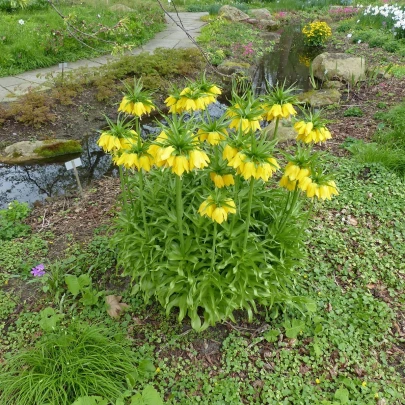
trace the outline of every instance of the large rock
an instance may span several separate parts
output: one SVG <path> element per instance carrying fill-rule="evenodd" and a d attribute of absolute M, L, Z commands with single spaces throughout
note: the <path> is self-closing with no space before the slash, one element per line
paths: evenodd
<path fill-rule="evenodd" d="M 260 9 L 251 9 L 250 12 L 255 18 L 259 20 L 264 19 L 272 19 L 272 16 L 269 10 L 265 9 L 266 8 L 262 8 Z"/>
<path fill-rule="evenodd" d="M 221 7 L 218 13 L 218 15 L 228 20 L 237 22 L 240 21 L 244 21 L 249 19 L 248 15 L 237 8 L 227 5 Z"/>
<path fill-rule="evenodd" d="M 357 82 L 365 79 L 365 74 L 366 70 L 365 59 L 362 57 L 358 57 L 343 53 L 326 53 L 319 54 L 312 62 L 313 75 L 321 80 L 330 80 L 336 77 L 349 82 Z"/>
<path fill-rule="evenodd" d="M 294 129 L 291 120 L 281 119 L 277 130 L 276 137 L 280 143 L 285 142 L 291 140 L 295 140 L 297 136 L 297 132 Z M 273 120 L 268 126 L 263 129 L 263 133 L 266 138 L 270 140 L 274 140 L 275 120 Z"/>
<path fill-rule="evenodd" d="M 12 164 L 35 162 L 46 160 L 53 157 L 80 153 L 82 149 L 78 141 L 59 139 L 52 139 L 54 140 L 36 141 L 24 141 L 18 142 L 6 147 L 2 153 L 0 153 L 0 162 Z"/>
<path fill-rule="evenodd" d="M 274 20 L 270 12 L 266 9 L 253 9 L 249 11 L 255 18 L 256 22 L 257 20 L 257 25 L 268 31 L 273 31 L 277 30 L 280 26 L 279 22 Z"/>
<path fill-rule="evenodd" d="M 336 89 L 333 88 L 331 89 L 311 90 L 307 92 L 298 94 L 297 97 L 298 101 L 308 104 L 313 107 L 317 107 L 318 108 L 338 103 L 341 97 L 341 93 Z"/>
<path fill-rule="evenodd" d="M 109 11 L 110 10 L 114 12 L 135 12 L 135 10 L 134 9 L 122 4 L 118 4 L 120 3 L 116 4 L 112 5 L 114 6 L 109 7 Z"/>
<path fill-rule="evenodd" d="M 217 70 L 226 75 L 239 74 L 243 75 L 247 75 L 249 74 L 249 70 L 251 66 L 249 63 L 241 62 L 235 62 L 227 60 L 223 62 L 217 67 Z"/>

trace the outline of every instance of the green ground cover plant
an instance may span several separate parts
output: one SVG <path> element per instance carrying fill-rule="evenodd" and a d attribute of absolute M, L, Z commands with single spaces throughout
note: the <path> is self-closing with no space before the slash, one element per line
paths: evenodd
<path fill-rule="evenodd" d="M 85 1 L 80 3 L 58 2 L 57 7 L 66 18 L 59 17 L 52 7 L 14 9 L 10 11 L 0 11 L 0 76 L 6 76 L 33 69 L 109 53 L 132 46 L 139 46 L 164 27 L 163 13 L 157 3 L 153 1 L 129 3 L 134 12 L 111 11 L 108 7 L 116 3 L 92 2 Z"/>
<path fill-rule="evenodd" d="M 30 211 L 28 204 L 24 203 L 19 203 L 18 201 L 14 201 L 9 204 L 7 209 L 0 210 L 0 240 L 8 240 L 20 237 L 27 236 L 30 232 L 30 227 L 23 222 L 29 215 Z"/>

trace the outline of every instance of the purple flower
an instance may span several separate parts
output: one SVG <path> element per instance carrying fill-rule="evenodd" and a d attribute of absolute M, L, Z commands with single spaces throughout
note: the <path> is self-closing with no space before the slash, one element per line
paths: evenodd
<path fill-rule="evenodd" d="M 46 273 L 44 269 L 45 268 L 44 264 L 40 264 L 33 268 L 32 267 L 31 274 L 35 277 L 42 277 Z"/>

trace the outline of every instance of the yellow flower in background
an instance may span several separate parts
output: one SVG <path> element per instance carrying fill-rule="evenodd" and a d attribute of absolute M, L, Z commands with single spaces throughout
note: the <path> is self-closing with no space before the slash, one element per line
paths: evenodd
<path fill-rule="evenodd" d="M 285 170 L 285 175 L 288 176 L 291 181 L 296 181 L 294 180 L 302 181 L 302 180 L 310 175 L 310 170 L 307 168 L 302 168 L 298 166 L 291 162 L 289 162 L 286 167 Z"/>
<path fill-rule="evenodd" d="M 215 95 L 221 95 L 222 93 L 221 89 L 215 85 L 213 85 L 209 87 L 208 92 Z"/>
<path fill-rule="evenodd" d="M 232 167 L 235 169 L 236 169 L 241 165 L 242 165 L 246 157 L 246 155 L 241 152 L 237 152 L 233 158 L 228 161 L 228 166 Z"/>
<path fill-rule="evenodd" d="M 119 106 L 118 111 L 133 115 L 137 117 L 141 117 L 144 115 L 149 113 L 156 108 L 153 104 L 151 97 L 151 93 L 143 89 L 143 85 L 141 79 L 134 79 L 134 83 L 132 87 L 125 83 L 125 91 L 124 96 Z"/>
<path fill-rule="evenodd" d="M 291 181 L 288 176 L 284 175 L 283 175 L 279 183 L 280 186 L 285 188 L 290 191 L 294 191 L 296 187 L 297 183 L 297 181 Z"/>
<path fill-rule="evenodd" d="M 215 172 L 211 172 L 210 175 L 211 180 L 212 180 L 217 188 L 221 188 L 235 184 L 234 178 L 232 174 L 219 174 Z"/>
<path fill-rule="evenodd" d="M 228 166 L 230 166 L 237 170 L 237 173 L 243 176 L 247 181 L 252 177 L 256 179 L 263 179 L 261 180 L 266 181 L 280 168 L 275 158 L 270 157 L 265 161 L 257 161 L 249 160 L 245 154 L 239 152 L 229 161 Z"/>
<path fill-rule="evenodd" d="M 124 151 L 115 161 L 116 165 L 121 165 L 127 168 L 127 169 L 136 168 L 139 170 L 142 169 L 146 171 L 150 171 L 153 164 L 153 159 L 151 156 L 144 154 L 140 154 L 129 151 Z"/>
<path fill-rule="evenodd" d="M 118 127 L 118 125 L 102 133 L 101 133 L 100 137 L 96 143 L 106 152 L 114 152 L 125 149 L 129 149 L 136 141 L 138 136 L 134 130 L 130 130 L 123 128 L 120 130 L 116 130 Z"/>
<path fill-rule="evenodd" d="M 199 135 L 199 138 L 201 142 L 206 141 L 210 144 L 213 145 L 217 145 L 221 142 L 219 141 L 225 140 L 227 135 L 228 135 L 227 131 L 225 129 L 221 131 L 216 131 L 208 132 L 203 129 L 199 129 L 197 135 Z"/>
<path fill-rule="evenodd" d="M 300 121 L 294 124 L 294 129 L 298 132 L 297 140 L 301 141 L 305 143 L 320 143 L 332 138 L 330 131 L 324 126 L 315 126 L 313 122 Z"/>
<path fill-rule="evenodd" d="M 231 199 L 226 199 L 222 200 L 220 204 L 215 202 L 213 198 L 210 195 L 200 206 L 198 211 L 201 216 L 206 215 L 214 221 L 220 224 L 227 220 L 229 214 L 236 214 L 236 207 L 235 202 Z"/>
<path fill-rule="evenodd" d="M 337 195 L 339 194 L 337 188 L 337 187 L 334 181 L 329 181 L 324 184 L 318 184 L 314 182 L 313 182 L 307 186 L 306 193 L 307 197 L 311 198 L 316 197 L 323 200 L 327 199 L 331 200 L 331 199 L 333 195 Z"/>
<path fill-rule="evenodd" d="M 296 115 L 297 113 L 292 104 L 290 103 L 287 103 L 283 104 L 274 104 L 271 106 L 264 104 L 263 107 L 265 111 L 264 115 L 263 113 L 263 118 L 268 121 L 270 121 L 277 118 L 288 118 L 292 115 Z"/>

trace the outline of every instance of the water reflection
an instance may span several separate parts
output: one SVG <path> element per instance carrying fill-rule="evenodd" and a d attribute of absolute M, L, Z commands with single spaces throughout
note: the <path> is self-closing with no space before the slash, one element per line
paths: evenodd
<path fill-rule="evenodd" d="M 50 197 L 62 194 L 69 190 L 77 190 L 77 184 L 72 170 L 68 171 L 65 167 L 64 162 L 78 156 L 79 155 L 65 157 L 57 162 L 40 164 L 13 166 L 0 164 L 0 208 L 4 208 L 10 202 L 14 200 L 31 203 L 43 200 L 47 197 Z M 82 185 L 85 186 L 89 184 L 92 179 L 97 179 L 112 171 L 112 166 L 111 157 L 103 153 L 96 144 L 99 135 L 95 135 L 84 139 L 83 144 L 83 151 L 80 157 L 83 165 L 77 168 Z"/>
<path fill-rule="evenodd" d="M 322 48 L 313 48 L 304 46 L 304 39 L 300 25 L 291 25 L 283 28 L 279 42 L 275 47 L 273 51 L 263 57 L 261 62 L 255 71 L 253 80 L 256 91 L 259 95 L 265 91 L 265 84 L 267 80 L 271 86 L 286 81 L 286 86 L 294 85 L 303 91 L 310 90 L 309 71 L 310 64 L 314 57 L 322 52 Z"/>

